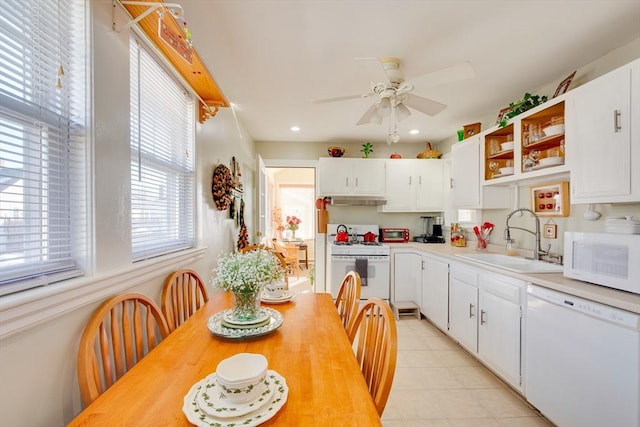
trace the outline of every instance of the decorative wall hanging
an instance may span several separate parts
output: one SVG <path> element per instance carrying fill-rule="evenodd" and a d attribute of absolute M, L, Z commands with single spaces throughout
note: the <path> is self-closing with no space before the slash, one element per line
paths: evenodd
<path fill-rule="evenodd" d="M 232 199 L 233 183 L 230 169 L 226 166 L 220 163 L 214 170 L 212 180 L 212 196 L 218 210 L 225 210 L 229 208 Z"/>
<path fill-rule="evenodd" d="M 531 209 L 539 216 L 569 216 L 569 182 L 558 182 L 560 183 L 549 184 L 538 186 L 530 186 L 531 196 Z"/>
<path fill-rule="evenodd" d="M 553 98 L 554 98 L 562 94 L 566 93 L 576 73 L 576 71 L 574 71 L 559 84 L 553 96 Z"/>

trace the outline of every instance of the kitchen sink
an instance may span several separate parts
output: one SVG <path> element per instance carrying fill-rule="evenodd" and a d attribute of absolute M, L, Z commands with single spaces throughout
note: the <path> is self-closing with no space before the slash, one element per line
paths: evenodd
<path fill-rule="evenodd" d="M 472 261 L 519 273 L 562 273 L 564 269 L 562 265 L 514 256 L 509 256 L 500 254 L 484 253 L 475 253 L 471 254 L 456 254 L 458 257 Z"/>

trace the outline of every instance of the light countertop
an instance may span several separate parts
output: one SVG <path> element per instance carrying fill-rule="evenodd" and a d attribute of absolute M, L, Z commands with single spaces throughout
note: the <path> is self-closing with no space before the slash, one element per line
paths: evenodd
<path fill-rule="evenodd" d="M 454 247 L 448 243 L 440 244 L 435 244 L 412 242 L 406 243 L 388 243 L 393 252 L 397 252 L 402 250 L 417 251 L 441 257 L 456 262 L 475 266 L 483 269 L 519 279 L 544 287 L 635 313 L 640 314 L 640 295 L 613 289 L 565 277 L 562 273 L 526 274 L 517 273 L 464 259 L 456 256 L 458 254 L 476 253 L 472 242 L 466 247 Z M 498 245 L 489 245 L 490 253 L 504 253 L 503 247 Z"/>

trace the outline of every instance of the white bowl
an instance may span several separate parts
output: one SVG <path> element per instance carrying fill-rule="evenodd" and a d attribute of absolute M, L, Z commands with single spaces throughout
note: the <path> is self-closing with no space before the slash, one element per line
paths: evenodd
<path fill-rule="evenodd" d="M 564 164 L 564 157 L 545 157 L 547 158 L 543 158 L 539 159 L 539 164 L 547 166 L 548 165 L 557 165 Z"/>
<path fill-rule="evenodd" d="M 514 173 L 514 167 L 504 167 L 499 169 L 501 175 L 510 175 Z"/>
<path fill-rule="evenodd" d="M 514 143 L 513 141 L 509 141 L 501 144 L 501 150 L 503 151 L 512 150 L 514 147 Z"/>
<path fill-rule="evenodd" d="M 240 353 L 223 360 L 218 365 L 216 371 L 217 381 L 221 388 L 221 392 L 231 403 L 244 403 L 257 399 L 266 387 L 264 383 L 267 374 L 268 366 L 267 360 L 262 354 L 244 353 Z"/>
<path fill-rule="evenodd" d="M 543 131 L 546 137 L 547 136 L 551 136 L 561 134 L 563 134 L 565 129 L 565 125 L 563 124 L 560 124 L 556 125 L 552 125 L 544 128 Z"/>

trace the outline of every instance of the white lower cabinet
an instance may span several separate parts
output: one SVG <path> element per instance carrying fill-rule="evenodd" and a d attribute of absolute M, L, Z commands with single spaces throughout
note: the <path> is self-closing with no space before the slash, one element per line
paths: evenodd
<path fill-rule="evenodd" d="M 492 369 L 498 375 L 517 389 L 521 389 L 521 329 L 522 297 L 526 283 L 513 278 L 458 264 L 451 264 L 449 333 L 458 342 Z"/>
<path fill-rule="evenodd" d="M 474 354 L 477 353 L 478 343 L 478 330 L 477 326 L 478 306 L 478 273 L 476 269 L 470 268 L 455 263 L 450 265 L 450 289 L 449 312 L 450 325 L 449 332 L 461 345 Z"/>
<path fill-rule="evenodd" d="M 509 277 L 491 273 L 481 273 L 479 287 L 479 304 L 478 353 L 481 359 L 504 379 L 515 387 L 521 388 L 521 337 L 522 297 L 526 283 Z"/>
<path fill-rule="evenodd" d="M 448 327 L 448 309 L 449 287 L 449 266 L 448 262 L 434 258 L 430 256 L 422 255 L 421 260 L 422 267 L 421 284 L 421 303 L 420 301 L 421 312 L 433 323 L 441 329 L 446 331 Z"/>
<path fill-rule="evenodd" d="M 420 255 L 414 252 L 394 252 L 393 256 L 392 299 L 391 303 L 402 302 L 413 302 L 419 306 L 421 298 L 421 276 L 422 268 Z"/>

